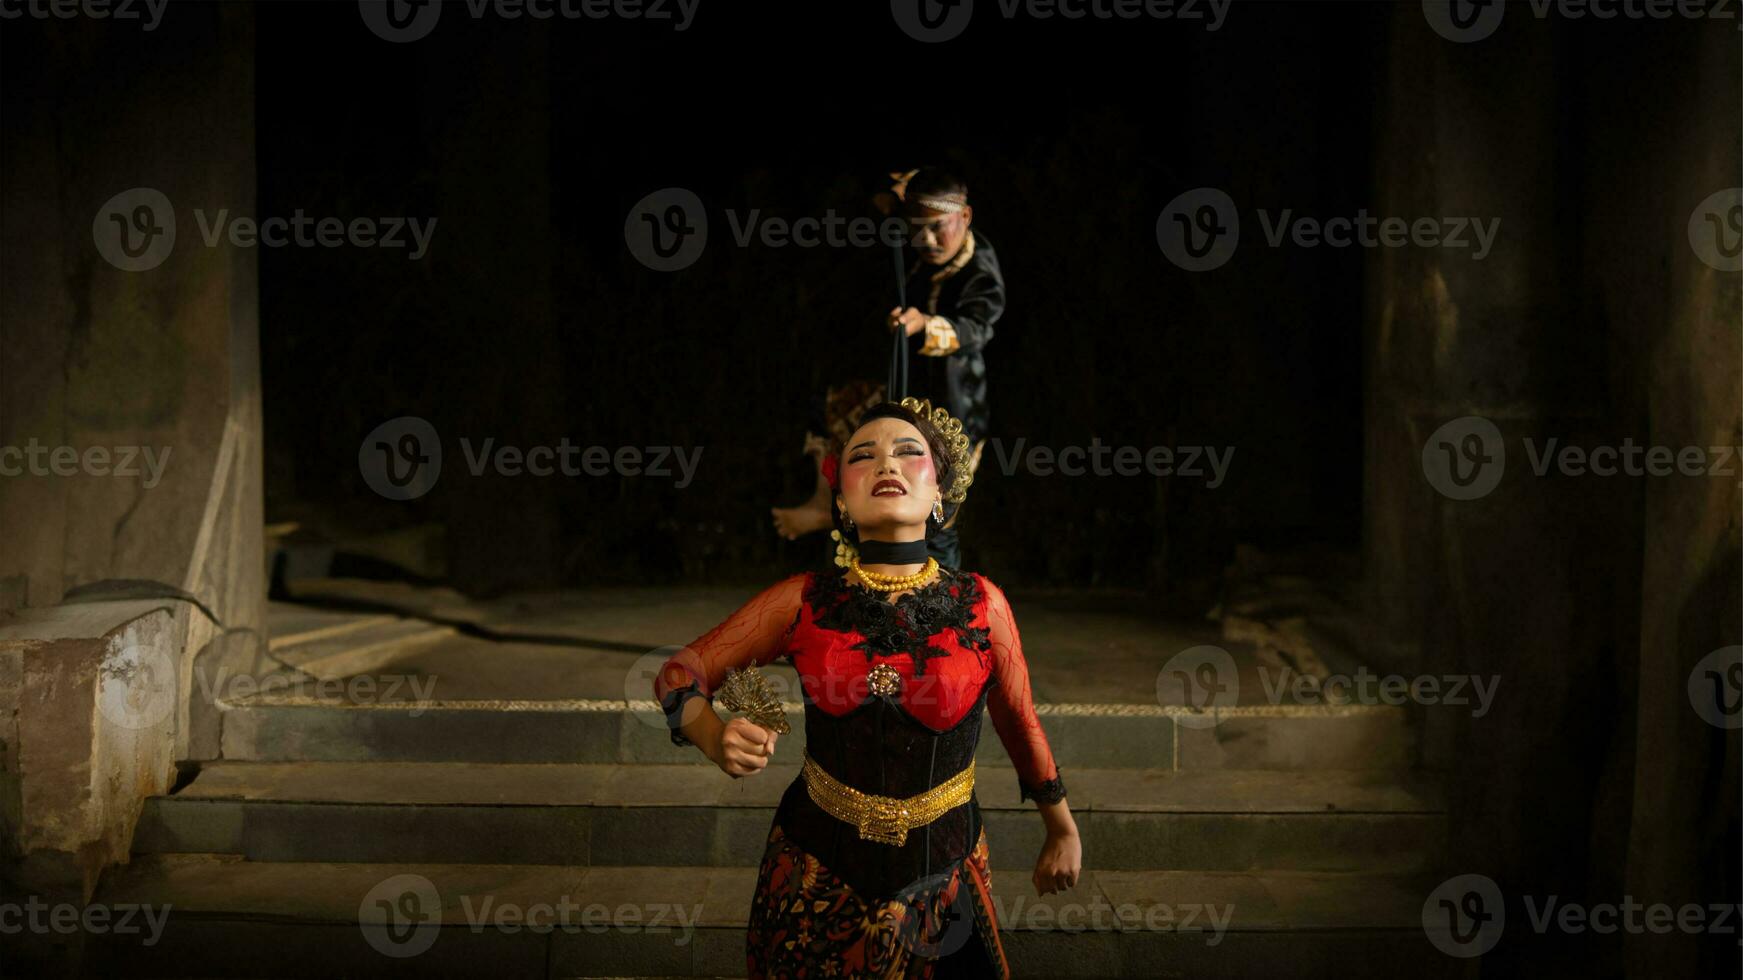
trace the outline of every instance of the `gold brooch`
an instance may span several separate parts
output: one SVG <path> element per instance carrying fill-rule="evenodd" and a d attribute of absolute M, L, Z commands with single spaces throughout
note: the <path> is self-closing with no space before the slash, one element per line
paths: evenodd
<path fill-rule="evenodd" d="M 901 676 L 895 669 L 884 663 L 880 663 L 871 669 L 867 675 L 870 688 L 873 694 L 880 696 L 889 696 L 895 694 L 901 687 Z"/>

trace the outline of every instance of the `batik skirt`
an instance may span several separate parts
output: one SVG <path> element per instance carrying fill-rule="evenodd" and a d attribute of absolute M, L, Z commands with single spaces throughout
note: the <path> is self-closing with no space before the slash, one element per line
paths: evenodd
<path fill-rule="evenodd" d="M 750 978 L 795 978 L 844 977 L 904 978 L 991 977 L 1006 980 L 1009 974 L 991 897 L 988 846 L 983 828 L 972 852 L 948 872 L 923 879 L 886 900 L 867 900 L 806 851 L 784 835 L 778 823 L 772 826 L 760 868 L 747 934 L 747 963 Z"/>

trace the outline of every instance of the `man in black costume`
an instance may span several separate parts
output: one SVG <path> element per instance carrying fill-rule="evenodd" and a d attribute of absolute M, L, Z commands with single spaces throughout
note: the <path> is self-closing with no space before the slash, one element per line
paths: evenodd
<path fill-rule="evenodd" d="M 910 368 L 907 395 L 926 399 L 961 421 L 971 448 L 970 474 L 977 470 L 989 431 L 986 366 L 983 352 L 1006 305 L 1002 272 L 990 241 L 971 229 L 973 215 L 964 181 L 936 167 L 892 175 L 895 181 L 890 191 L 877 196 L 880 210 L 905 219 L 911 233 L 902 260 L 908 264 L 903 305 L 890 310 L 883 320 L 890 331 L 905 330 Z M 901 393 L 886 392 L 882 383 L 862 381 L 831 388 L 818 406 L 806 438 L 806 451 L 816 462 L 840 448 L 838 442 L 857 427 L 860 411 L 887 398 L 900 399 Z M 777 532 L 789 540 L 830 527 L 830 489 L 819 472 L 811 499 L 800 506 L 771 508 Z M 961 568 L 960 546 L 953 508 L 947 508 L 945 527 L 933 527 L 928 534 L 929 552 L 947 567 Z"/>
<path fill-rule="evenodd" d="M 983 352 L 1006 305 L 1002 272 L 990 241 L 971 229 L 973 215 L 964 182 L 940 168 L 925 168 L 898 176 L 892 194 L 896 208 L 909 224 L 909 245 L 917 258 L 907 273 L 905 305 L 891 310 L 885 318 L 889 329 L 906 331 L 910 364 L 908 395 L 929 400 L 961 421 L 971 447 L 971 472 L 977 469 L 989 430 L 990 415 L 987 399 L 987 371 Z M 949 567 L 960 567 L 960 547 L 954 514 L 948 514 L 945 526 L 929 534 L 932 554 Z"/>

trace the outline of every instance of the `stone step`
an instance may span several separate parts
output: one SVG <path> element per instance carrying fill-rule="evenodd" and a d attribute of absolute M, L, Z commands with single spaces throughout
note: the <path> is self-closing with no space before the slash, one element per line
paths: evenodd
<path fill-rule="evenodd" d="M 92 975 L 167 976 L 744 976 L 744 931 L 756 882 L 754 868 L 618 867 L 267 863 L 205 857 L 139 860 L 107 879 L 96 899 L 103 906 L 143 906 L 159 917 L 160 933 L 108 931 L 86 942 L 82 967 Z M 1435 950 L 1422 929 L 1422 905 L 1436 883 L 1431 876 L 1281 872 L 1114 871 L 1094 869 L 1068 892 L 1037 898 L 1025 874 L 994 872 L 993 886 L 1003 942 L 1015 973 L 1034 976 L 1359 977 L 1452 977 L 1466 965 Z"/>
<path fill-rule="evenodd" d="M 339 637 L 367 628 L 393 622 L 404 617 L 389 613 L 359 613 L 329 610 L 283 602 L 268 602 L 267 618 L 269 635 L 269 650 L 275 653 L 311 642 Z"/>
<path fill-rule="evenodd" d="M 756 862 L 780 796 L 798 775 L 797 765 L 776 764 L 753 777 L 735 780 L 717 769 L 644 765 L 561 765 L 318 763 L 214 763 L 177 794 L 148 800 L 133 841 L 134 854 L 207 852 L 239 855 L 255 861 L 303 861 L 732 866 Z M 1364 772 L 1274 773 L 1216 770 L 1172 772 L 1085 769 L 1066 772 L 1072 809 L 1098 867 L 1111 869 L 1409 871 L 1429 866 L 1444 832 L 1444 810 L 1432 786 Z M 981 767 L 976 790 L 998 868 L 1026 869 L 1042 844 L 1042 827 L 1031 802 L 1019 802 L 1014 773 L 1007 767 Z"/>
<path fill-rule="evenodd" d="M 337 681 L 381 670 L 408 657 L 419 649 L 455 635 L 454 628 L 417 619 L 378 615 L 336 614 L 292 609 L 272 616 L 274 634 L 268 646 L 273 658 L 285 667 L 319 681 Z"/>
<path fill-rule="evenodd" d="M 632 763 L 710 765 L 696 750 L 672 746 L 664 719 L 654 702 L 607 698 L 550 700 L 395 698 L 381 695 L 409 692 L 417 676 L 367 678 L 370 697 L 365 700 L 270 692 L 223 702 L 223 758 L 241 761 L 356 761 L 543 763 Z M 1060 765 L 1065 768 L 1322 770 L 1335 769 L 1406 770 L 1413 764 L 1414 731 L 1403 708 L 1390 705 L 1237 705 L 1205 712 L 1173 704 L 1041 703 L 1036 709 Z M 983 717 L 980 757 L 991 762 L 1009 759 L 987 718 Z M 803 716 L 798 702 L 786 702 L 794 757 L 803 746 Z"/>

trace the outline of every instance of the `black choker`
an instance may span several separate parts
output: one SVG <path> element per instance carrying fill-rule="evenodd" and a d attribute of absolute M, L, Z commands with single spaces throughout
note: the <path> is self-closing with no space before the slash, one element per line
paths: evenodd
<path fill-rule="evenodd" d="M 914 541 L 900 542 L 892 542 L 873 540 L 860 541 L 857 545 L 861 564 L 876 565 L 897 565 L 924 564 L 929 554 L 927 542 L 923 539 Z"/>

